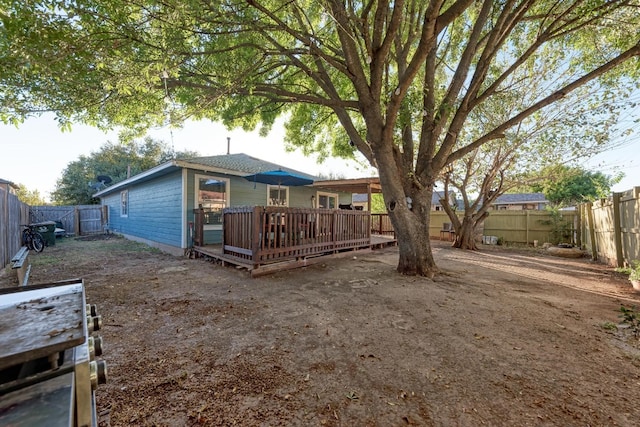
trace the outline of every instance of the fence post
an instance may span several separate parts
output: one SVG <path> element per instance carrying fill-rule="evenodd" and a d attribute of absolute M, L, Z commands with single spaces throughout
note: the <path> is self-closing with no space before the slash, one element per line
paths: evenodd
<path fill-rule="evenodd" d="M 589 233 L 591 242 L 591 246 L 592 258 L 593 262 L 598 260 L 597 251 L 595 229 L 593 210 L 593 205 L 590 201 L 586 205 L 588 220 Z"/>
<path fill-rule="evenodd" d="M 109 225 L 108 222 L 109 221 L 108 214 L 108 208 L 107 204 L 102 206 L 101 216 L 101 220 L 102 232 L 106 234 L 108 230 Z"/>
<path fill-rule="evenodd" d="M 616 254 L 616 263 L 617 267 L 623 267 L 624 263 L 623 257 L 622 240 L 621 220 L 620 213 L 620 205 L 622 193 L 613 193 L 613 211 L 614 239 Z"/>
<path fill-rule="evenodd" d="M 259 262 L 259 254 L 261 247 L 261 239 L 262 233 L 266 233 L 267 231 L 263 224 L 267 221 L 263 220 L 264 213 L 263 215 L 264 209 L 259 206 L 254 206 L 254 207 L 251 213 L 251 228 L 252 226 L 251 237 L 252 240 L 251 245 L 252 253 L 251 258 L 251 262 L 255 267 Z"/>
<path fill-rule="evenodd" d="M 77 236 L 81 236 L 82 235 L 80 216 L 80 211 L 77 206 L 75 207 L 74 208 L 74 225 L 76 232 Z"/>
<path fill-rule="evenodd" d="M 578 207 L 575 226 L 576 234 L 575 233 L 576 241 L 576 246 L 581 249 L 582 249 L 582 212 L 584 205 L 585 204 L 579 204 Z"/>

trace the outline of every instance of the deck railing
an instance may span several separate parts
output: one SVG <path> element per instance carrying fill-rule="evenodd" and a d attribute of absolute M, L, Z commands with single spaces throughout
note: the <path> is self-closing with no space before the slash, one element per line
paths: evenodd
<path fill-rule="evenodd" d="M 257 265 L 278 261 L 359 248 L 368 247 L 371 241 L 371 221 L 369 213 L 361 211 L 255 206 L 257 207 L 231 207 L 223 210 L 223 254 L 241 259 L 250 264 Z"/>
<path fill-rule="evenodd" d="M 391 236 L 395 237 L 395 231 L 391 222 L 389 215 L 386 213 L 371 213 L 371 230 L 372 234 Z"/>

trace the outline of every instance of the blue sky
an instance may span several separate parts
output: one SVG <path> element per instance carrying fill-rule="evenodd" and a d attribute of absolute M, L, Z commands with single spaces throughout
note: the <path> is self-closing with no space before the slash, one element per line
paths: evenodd
<path fill-rule="evenodd" d="M 98 150 L 107 141 L 117 142 L 117 134 L 113 132 L 108 134 L 88 126 L 74 125 L 71 132 L 61 132 L 52 116 L 45 116 L 29 119 L 19 127 L 0 125 L 0 178 L 24 185 L 31 190 L 37 189 L 46 200 L 66 166 L 81 155 L 88 155 Z M 231 153 L 243 153 L 312 174 L 337 174 L 349 178 L 373 176 L 371 170 L 362 169 L 356 163 L 333 159 L 319 165 L 314 157 L 306 158 L 300 152 L 288 153 L 284 150 L 282 129 L 277 127 L 266 137 L 260 137 L 257 132 L 247 133 L 240 130 L 228 131 L 221 125 L 208 122 L 188 123 L 182 130 L 173 130 L 173 138 L 168 127 L 152 131 L 151 136 L 172 143 L 176 150 L 197 150 L 202 156 L 225 154 L 227 150 L 227 137 L 231 138 Z M 612 191 L 625 191 L 640 185 L 640 137 L 636 125 L 636 132 L 618 139 L 616 148 L 585 162 L 585 167 L 611 175 L 620 170 L 625 173 L 625 177 Z M 635 108 L 625 117 L 629 120 L 639 120 L 640 108 Z"/>

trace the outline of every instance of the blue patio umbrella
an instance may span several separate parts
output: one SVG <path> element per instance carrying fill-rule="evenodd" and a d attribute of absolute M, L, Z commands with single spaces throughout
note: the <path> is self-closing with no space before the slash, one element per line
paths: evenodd
<path fill-rule="evenodd" d="M 298 186 L 309 185 L 313 183 L 313 180 L 290 172 L 284 171 L 280 169 L 280 170 L 267 171 L 245 176 L 247 180 L 271 185 L 286 186 Z"/>

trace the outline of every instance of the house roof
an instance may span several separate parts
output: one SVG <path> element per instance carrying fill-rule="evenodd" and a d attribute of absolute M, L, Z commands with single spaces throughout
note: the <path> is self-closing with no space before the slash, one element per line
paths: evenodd
<path fill-rule="evenodd" d="M 433 191 L 432 196 L 432 202 L 431 202 L 433 206 L 441 206 L 440 200 L 445 198 L 445 194 L 444 191 Z M 452 193 L 454 192 L 449 192 L 450 197 L 453 195 L 455 199 L 455 195 Z"/>
<path fill-rule="evenodd" d="M 368 194 L 359 193 L 356 193 L 352 194 L 352 202 L 355 203 L 367 203 L 368 201 Z"/>
<path fill-rule="evenodd" d="M 517 193 L 515 194 L 504 194 L 499 196 L 492 204 L 514 204 L 537 203 L 548 203 L 543 193 Z"/>
<path fill-rule="evenodd" d="M 317 181 L 318 177 L 277 164 L 253 157 L 243 153 L 232 154 L 184 159 L 178 161 L 179 164 L 183 164 L 196 165 L 200 167 L 204 166 L 207 170 L 226 173 L 232 175 L 246 176 L 261 172 L 276 170 L 280 170 L 293 173 L 297 175 Z"/>
<path fill-rule="evenodd" d="M 186 159 L 172 160 L 136 175 L 132 177 L 108 187 L 93 195 L 95 197 L 100 197 L 121 189 L 133 183 L 140 183 L 169 173 L 181 168 L 197 170 L 212 173 L 218 173 L 242 177 L 261 172 L 276 170 L 281 170 L 295 174 L 315 181 L 314 186 L 328 189 L 320 183 L 339 183 L 345 181 L 344 186 L 359 180 L 318 181 L 319 177 L 277 164 L 253 157 L 243 153 L 213 156 L 199 157 Z M 344 188 L 337 191 L 349 191 Z"/>

